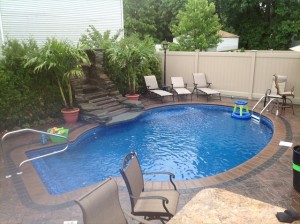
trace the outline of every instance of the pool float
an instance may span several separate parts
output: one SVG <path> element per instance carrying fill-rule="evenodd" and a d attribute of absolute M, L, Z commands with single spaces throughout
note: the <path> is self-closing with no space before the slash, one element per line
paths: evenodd
<path fill-rule="evenodd" d="M 248 119 L 251 119 L 251 114 L 246 112 L 242 112 L 242 114 L 241 116 L 239 111 L 235 112 L 234 111 L 231 115 L 231 117 L 239 119 L 246 119 L 244 120 Z"/>

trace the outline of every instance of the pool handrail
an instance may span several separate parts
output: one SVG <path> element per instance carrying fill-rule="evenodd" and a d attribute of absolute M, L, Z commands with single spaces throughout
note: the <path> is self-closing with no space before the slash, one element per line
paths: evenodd
<path fill-rule="evenodd" d="M 1 141 L 1 147 L 3 151 L 3 155 L 4 155 L 4 151 L 3 142 L 7 136 L 20 133 L 26 132 L 30 132 L 42 134 L 53 136 L 65 139 L 66 141 L 66 143 L 62 143 L 67 145 L 63 148 L 63 149 L 49 153 L 43 155 L 28 159 L 24 160 L 19 164 L 18 168 L 19 168 L 24 164 L 31 161 L 42 158 L 52 155 L 57 154 L 63 152 L 67 150 L 69 146 L 69 139 L 66 137 L 61 135 L 49 133 L 50 132 L 46 132 L 33 129 L 25 128 L 26 129 L 21 129 L 14 131 L 8 132 L 2 136 Z M 22 172 L 20 172 L 16 174 L 22 174 Z"/>
<path fill-rule="evenodd" d="M 267 98 L 269 96 L 264 96 L 266 95 L 262 96 L 254 106 L 253 105 L 251 117 L 259 121 L 260 121 L 262 113 L 263 113 L 275 99 L 276 103 L 276 108 L 277 106 L 276 112 L 276 116 L 277 116 L 279 112 L 278 111 L 278 106 L 279 108 L 278 103 L 279 105 L 278 98 L 276 97 L 269 97 L 271 98 L 265 106 L 264 104 L 264 108 L 260 111 L 259 116 L 259 117 L 255 115 L 254 114 L 254 110 L 256 107 L 262 100 Z"/>

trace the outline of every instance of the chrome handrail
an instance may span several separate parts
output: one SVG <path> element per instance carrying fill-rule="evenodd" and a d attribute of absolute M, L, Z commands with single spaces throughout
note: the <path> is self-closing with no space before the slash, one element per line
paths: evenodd
<path fill-rule="evenodd" d="M 254 117 L 255 119 L 254 113 L 253 115 L 254 111 L 254 110 L 259 103 L 260 103 L 262 99 L 267 98 L 267 97 L 272 98 L 272 99 L 268 101 L 268 102 L 264 107 L 259 114 L 259 117 L 256 119 L 259 119 L 260 120 L 262 113 L 268 108 L 272 101 L 273 102 L 275 100 L 277 101 L 276 104 L 277 109 L 276 112 L 276 117 L 278 114 L 278 107 L 279 101 L 278 103 L 278 97 L 271 97 L 267 95 L 263 96 L 262 96 L 257 103 L 253 106 L 252 111 L 252 117 Z"/>
<path fill-rule="evenodd" d="M 22 129 L 14 131 L 9 132 L 3 135 L 1 139 L 1 146 L 3 151 L 3 155 L 4 155 L 4 151 L 3 142 L 7 136 L 9 136 L 15 134 L 26 132 L 31 132 L 36 133 L 43 134 L 51 136 L 59 137 L 65 139 L 66 141 L 66 145 L 63 149 L 56 151 L 43 155 L 39 156 L 29 159 L 27 159 L 21 162 L 18 167 L 20 168 L 22 165 L 28 162 L 38 159 L 63 152 L 67 150 L 69 146 L 69 139 L 66 137 L 61 135 L 55 134 L 50 133 L 33 129 L 25 128 L 27 129 Z M 17 173 L 20 174 L 22 173 Z"/>

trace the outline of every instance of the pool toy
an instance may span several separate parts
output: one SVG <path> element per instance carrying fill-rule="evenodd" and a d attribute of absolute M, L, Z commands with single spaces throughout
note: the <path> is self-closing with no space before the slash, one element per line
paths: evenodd
<path fill-rule="evenodd" d="M 64 127 L 57 128 L 59 127 L 54 127 L 49 129 L 48 128 L 47 132 L 53 134 L 64 136 L 64 137 L 68 137 L 69 131 L 69 129 L 65 129 Z M 50 138 L 52 142 L 61 143 L 61 142 L 65 142 L 67 141 L 63 138 L 55 136 L 50 135 Z"/>
<path fill-rule="evenodd" d="M 248 102 L 243 100 L 238 100 L 236 101 L 235 102 L 235 103 L 233 111 L 231 115 L 231 117 L 239 119 L 251 119 L 251 114 L 249 112 L 248 106 Z M 239 111 L 237 111 L 237 109 L 239 106 Z"/>

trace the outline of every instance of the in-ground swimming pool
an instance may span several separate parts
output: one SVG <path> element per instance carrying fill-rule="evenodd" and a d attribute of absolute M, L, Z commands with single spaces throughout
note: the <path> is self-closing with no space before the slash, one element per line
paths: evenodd
<path fill-rule="evenodd" d="M 84 134 L 63 153 L 33 161 L 33 164 L 50 194 L 59 194 L 83 187 L 103 180 L 109 176 L 120 176 L 119 171 L 124 156 L 132 150 L 137 152 L 143 170 L 152 171 L 169 171 L 175 174 L 175 180 L 185 180 L 205 177 L 217 174 L 228 170 L 250 159 L 262 150 L 272 138 L 273 130 L 271 121 L 263 117 L 261 124 L 250 120 L 242 120 L 231 118 L 232 107 L 201 105 L 176 105 L 149 110 L 135 120 L 109 126 L 98 127 Z M 33 151 L 26 153 L 30 158 L 56 149 L 52 148 L 44 150 Z M 162 180 L 160 176 L 153 176 L 151 180 Z"/>

